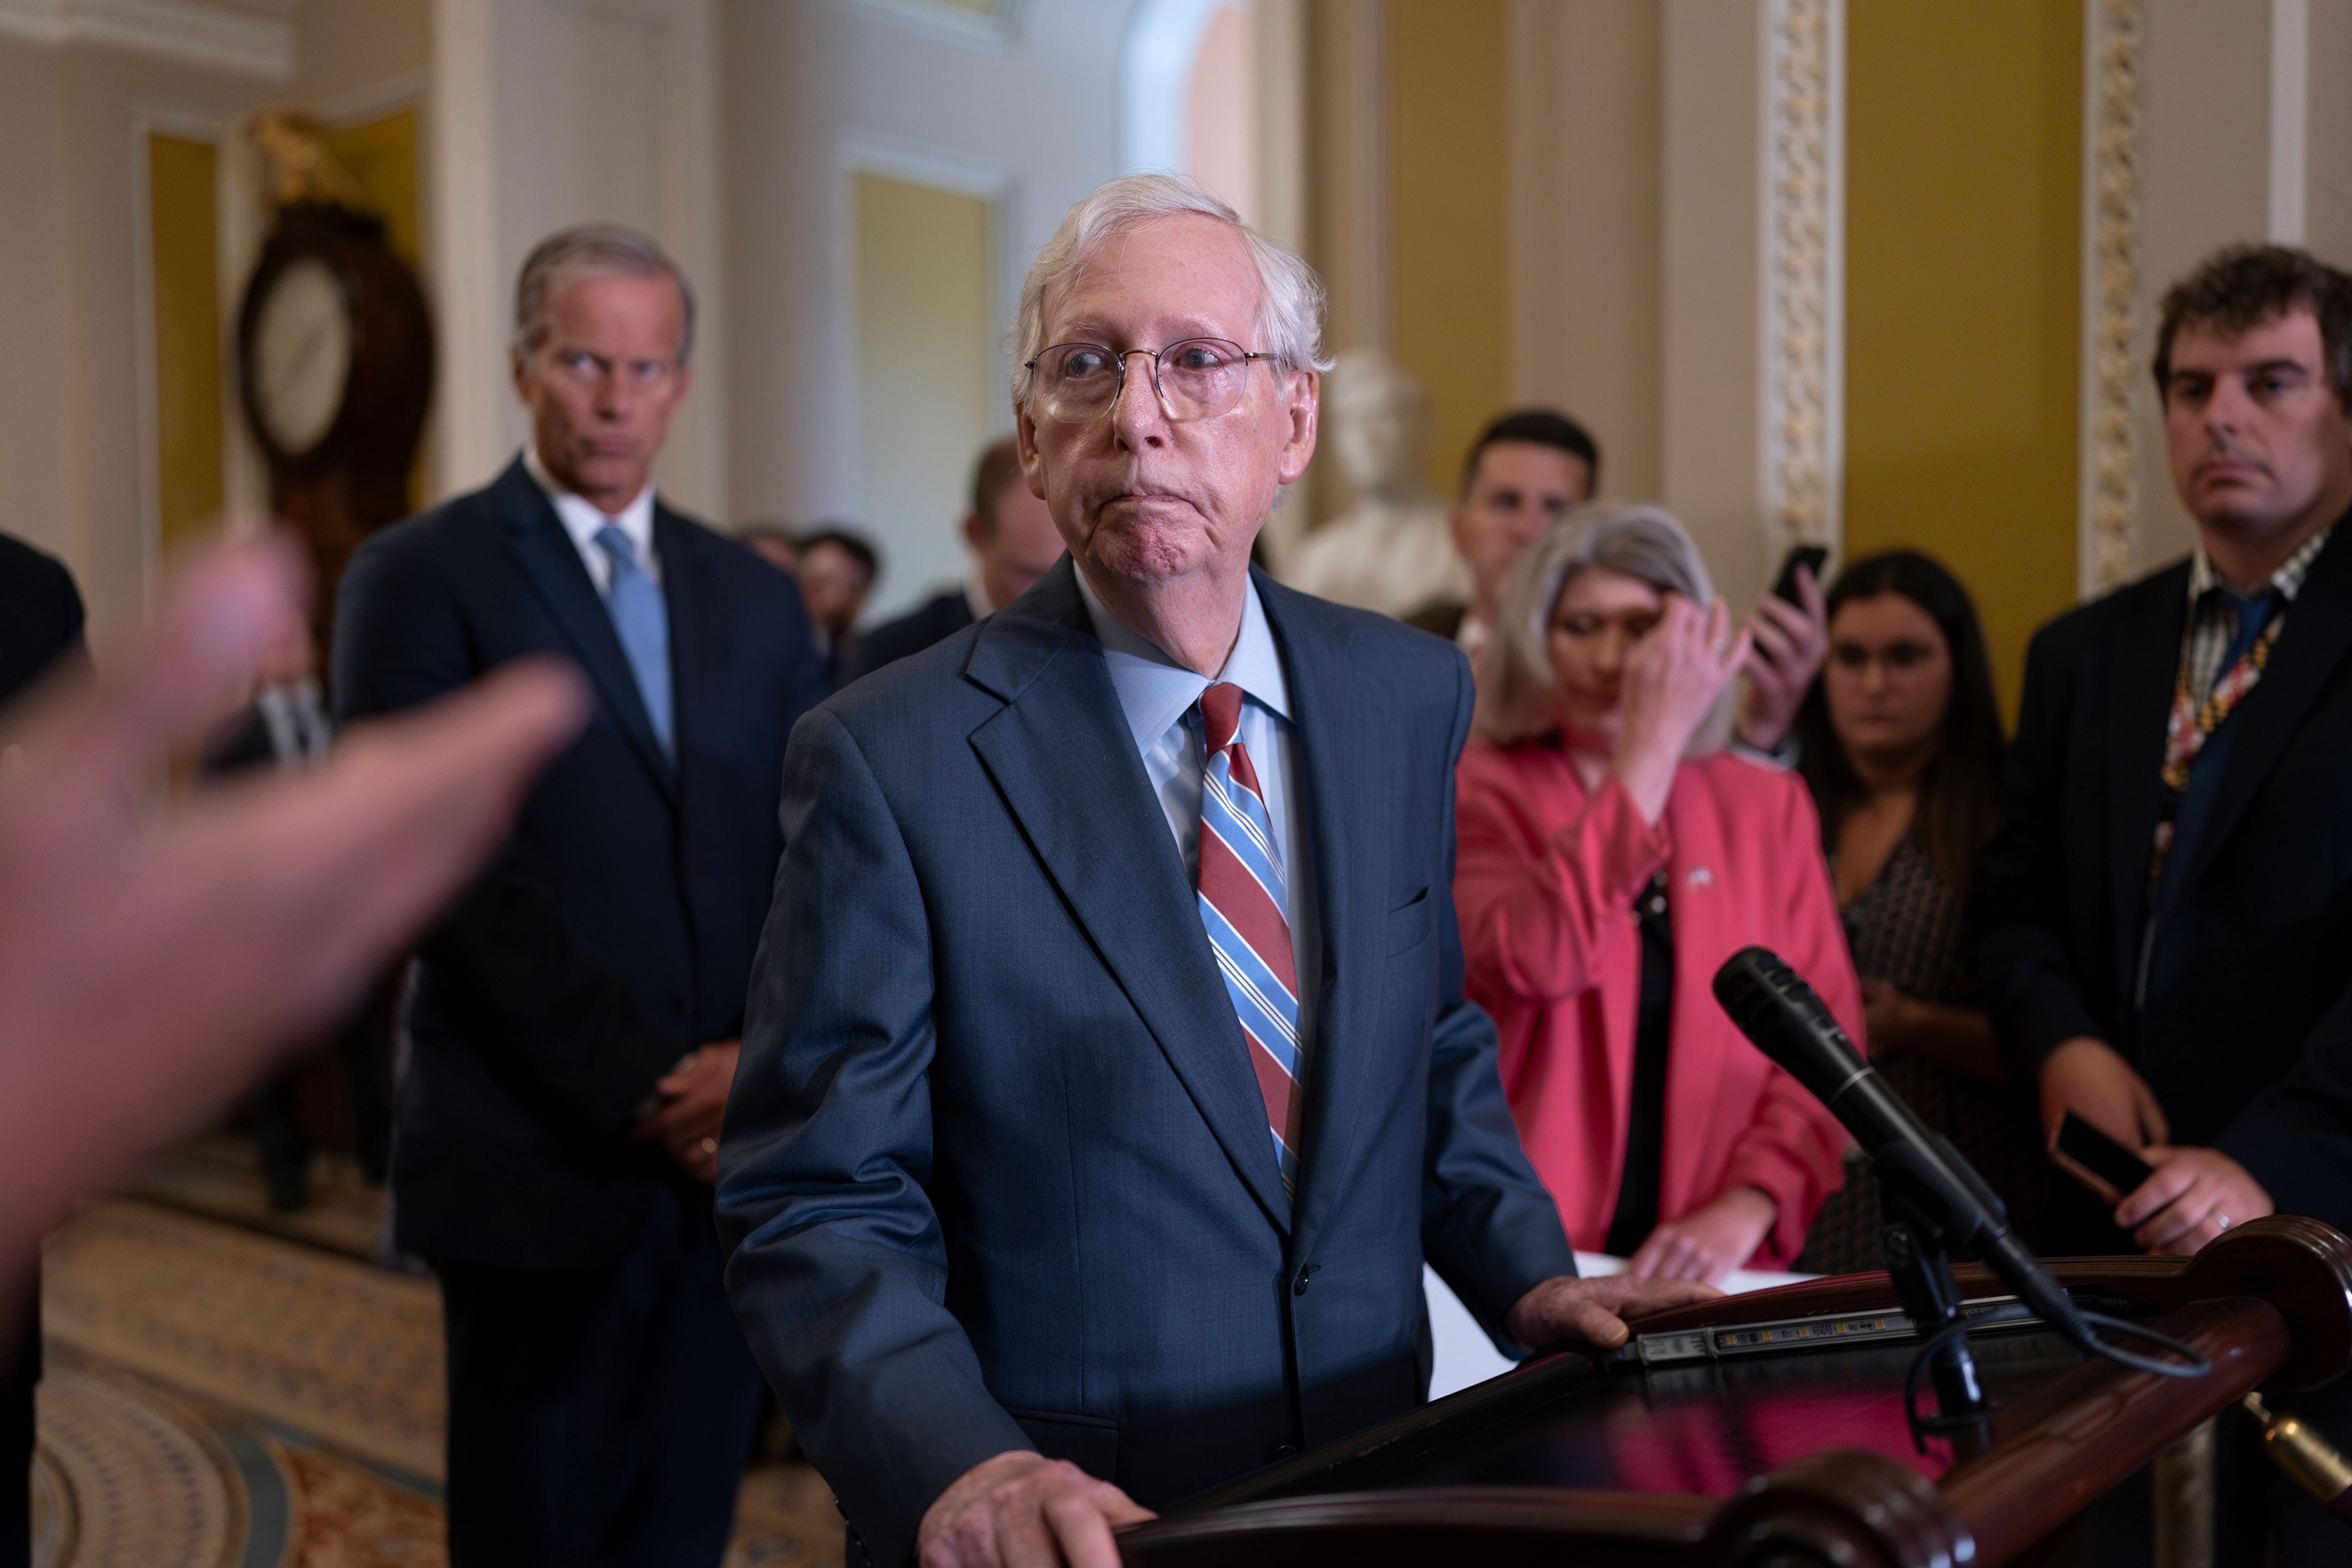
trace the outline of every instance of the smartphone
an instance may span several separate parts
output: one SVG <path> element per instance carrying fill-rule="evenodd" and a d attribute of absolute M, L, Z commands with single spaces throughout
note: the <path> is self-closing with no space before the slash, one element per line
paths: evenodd
<path fill-rule="evenodd" d="M 1822 581 L 1822 573 L 1829 555 L 1828 548 L 1816 545 L 1798 545 L 1790 549 L 1783 561 L 1771 591 L 1774 595 L 1791 605 L 1801 605 L 1796 576 L 1798 567 L 1802 566 L 1813 576 L 1817 586 L 1825 587 Z"/>
<path fill-rule="evenodd" d="M 2053 1162 L 2109 1204 L 2117 1204 L 2154 1174 L 2154 1168 L 2134 1152 L 2070 1110 L 2063 1121 L 2052 1156 Z"/>

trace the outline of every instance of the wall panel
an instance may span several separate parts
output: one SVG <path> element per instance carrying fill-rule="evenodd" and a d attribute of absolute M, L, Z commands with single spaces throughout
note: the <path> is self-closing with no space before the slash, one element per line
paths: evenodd
<path fill-rule="evenodd" d="M 2034 627 L 2074 602 L 2076 569 L 2081 7 L 2057 0 L 1980 0 L 1968 7 L 1921 6 L 1906 0 L 1848 0 L 1846 558 L 1905 545 L 1938 557 L 1971 589 L 1984 621 L 2000 689 L 2013 712 L 2026 642 Z"/>

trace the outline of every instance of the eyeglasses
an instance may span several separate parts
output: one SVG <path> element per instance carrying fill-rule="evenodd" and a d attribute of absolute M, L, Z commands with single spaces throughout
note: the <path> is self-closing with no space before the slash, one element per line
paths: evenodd
<path fill-rule="evenodd" d="M 1235 407 L 1245 391 L 1249 363 L 1278 356 L 1244 351 L 1237 343 L 1213 338 L 1192 338 L 1156 351 L 1136 348 L 1121 351 L 1096 343 L 1076 342 L 1053 346 L 1024 364 L 1035 379 L 1036 406 L 1043 415 L 1063 423 L 1082 424 L 1104 416 L 1115 404 L 1123 387 L 1127 359 L 1141 353 L 1152 361 L 1151 383 L 1171 423 L 1217 416 Z"/>

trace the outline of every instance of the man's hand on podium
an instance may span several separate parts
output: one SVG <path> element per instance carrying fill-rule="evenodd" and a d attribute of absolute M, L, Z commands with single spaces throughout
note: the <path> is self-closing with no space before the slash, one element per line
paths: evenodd
<path fill-rule="evenodd" d="M 1624 1343 L 1631 1334 L 1623 1319 L 1721 1296 L 1715 1287 L 1694 1280 L 1632 1278 L 1619 1275 L 1596 1279 L 1554 1278 L 1533 1288 L 1514 1305 L 1506 1318 L 1505 1331 L 1515 1342 L 1536 1352 L 1577 1342 L 1609 1349 Z"/>
<path fill-rule="evenodd" d="M 928 1508 L 918 1532 L 919 1568 L 1056 1568 L 1066 1562 L 1073 1568 L 1118 1568 L 1118 1555 L 1110 1532 L 1117 1527 L 1154 1518 L 1113 1484 L 1092 1478 L 1070 1462 L 1051 1460 L 1032 1450 L 1013 1450 L 992 1457 L 962 1474 Z"/>
<path fill-rule="evenodd" d="M 2244 1168 L 2215 1149 L 2198 1147 L 2170 1148 L 2158 1143 L 2141 1152 L 2154 1168 L 2154 1173 L 2116 1210 L 2115 1222 L 2151 1251 L 2179 1256 L 2191 1256 L 2229 1227 L 2275 1213 L 2273 1199 Z"/>

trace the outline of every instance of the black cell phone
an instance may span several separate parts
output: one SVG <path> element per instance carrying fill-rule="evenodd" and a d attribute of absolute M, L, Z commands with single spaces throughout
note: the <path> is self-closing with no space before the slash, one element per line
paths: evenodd
<path fill-rule="evenodd" d="M 1822 573 L 1829 555 L 1828 548 L 1816 545 L 1799 545 L 1791 548 L 1784 558 L 1771 591 L 1774 595 L 1791 605 L 1801 605 L 1796 576 L 1798 567 L 1802 566 L 1813 576 L 1817 586 L 1822 586 Z"/>
<path fill-rule="evenodd" d="M 2070 1110 L 2063 1121 L 2052 1156 L 2054 1163 L 2082 1184 L 2111 1203 L 2116 1203 L 2146 1182 L 2155 1170 L 2134 1152 Z"/>

